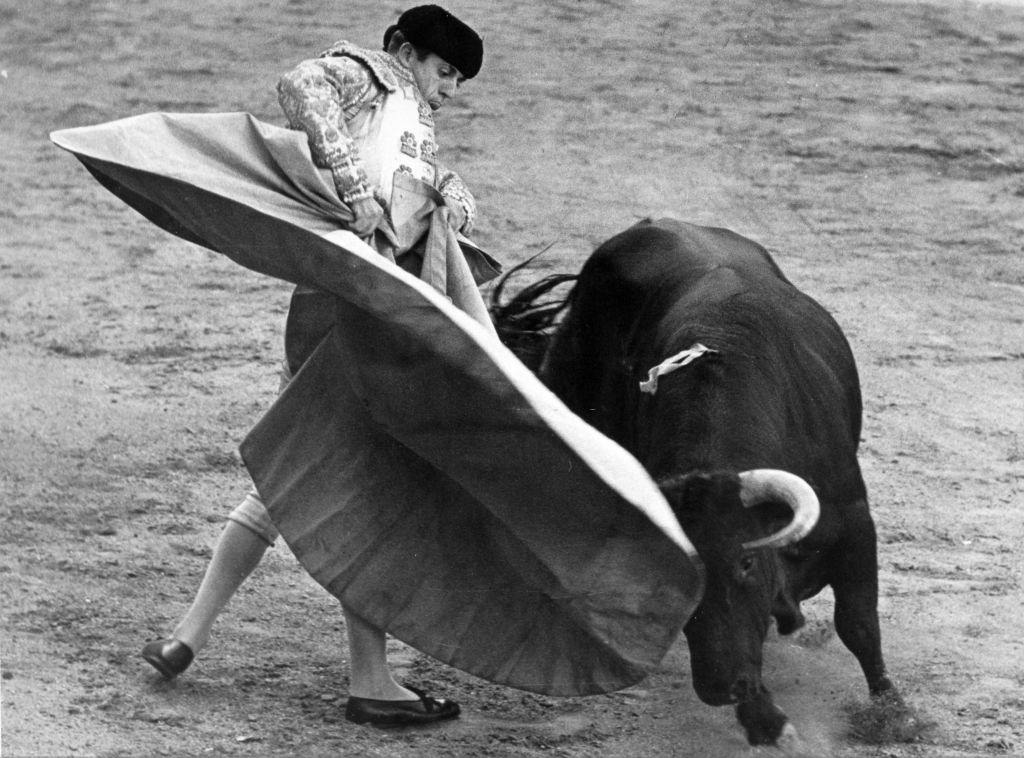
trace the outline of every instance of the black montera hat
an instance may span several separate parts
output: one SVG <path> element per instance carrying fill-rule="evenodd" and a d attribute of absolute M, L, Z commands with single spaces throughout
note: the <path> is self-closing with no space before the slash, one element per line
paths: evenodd
<path fill-rule="evenodd" d="M 482 40 L 475 31 L 448 11 L 436 5 L 422 5 L 407 10 L 399 18 L 396 24 L 388 28 L 384 36 L 384 47 L 387 48 L 394 32 L 399 29 L 409 42 L 432 52 L 456 68 L 468 79 L 477 75 L 482 65 L 483 49 Z"/>

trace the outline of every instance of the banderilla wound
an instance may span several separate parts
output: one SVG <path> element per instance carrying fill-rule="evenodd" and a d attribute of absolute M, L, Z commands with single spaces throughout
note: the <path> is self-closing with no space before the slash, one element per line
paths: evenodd
<path fill-rule="evenodd" d="M 717 350 L 711 349 L 700 343 L 696 343 L 692 346 L 667 359 L 650 369 L 646 380 L 639 383 L 640 392 L 654 395 L 657 390 L 659 377 L 670 373 L 692 362 L 698 358 L 708 353 L 717 353 Z"/>

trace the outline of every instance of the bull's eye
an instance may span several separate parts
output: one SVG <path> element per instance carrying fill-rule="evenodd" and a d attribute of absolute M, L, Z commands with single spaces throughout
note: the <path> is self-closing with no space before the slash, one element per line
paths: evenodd
<path fill-rule="evenodd" d="M 751 554 L 746 554 L 741 557 L 738 563 L 741 574 L 745 576 L 753 570 L 755 563 L 755 557 Z"/>

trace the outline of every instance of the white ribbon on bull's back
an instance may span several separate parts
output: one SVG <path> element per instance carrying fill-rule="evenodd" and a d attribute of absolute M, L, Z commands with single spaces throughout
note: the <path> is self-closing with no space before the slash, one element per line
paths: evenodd
<path fill-rule="evenodd" d="M 650 369 L 646 380 L 639 383 L 640 392 L 654 395 L 657 391 L 659 378 L 675 371 L 691 363 L 695 360 L 709 353 L 719 352 L 700 343 L 695 343 L 693 346 L 676 354 Z"/>

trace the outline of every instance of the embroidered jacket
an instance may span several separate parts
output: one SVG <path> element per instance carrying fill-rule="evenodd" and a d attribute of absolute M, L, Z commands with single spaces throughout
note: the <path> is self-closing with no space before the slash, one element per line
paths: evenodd
<path fill-rule="evenodd" d="M 379 106 L 385 97 L 403 85 L 414 84 L 410 71 L 391 55 L 383 51 L 371 51 L 340 41 L 316 58 L 304 61 L 281 78 L 278 84 L 279 102 L 292 128 L 306 133 L 314 162 L 319 166 L 330 170 L 340 196 L 346 203 L 373 196 L 377 188 L 372 185 L 362 165 L 349 126 L 365 111 Z M 460 176 L 436 163 L 436 187 L 446 199 L 461 206 L 465 216 L 462 233 L 471 231 L 476 214 L 474 198 Z M 378 201 L 387 208 L 389 198 L 377 196 Z M 425 117 L 432 119 L 428 109 Z"/>

